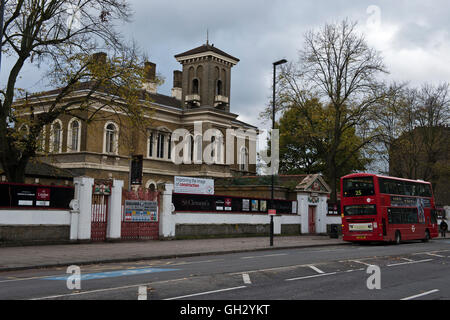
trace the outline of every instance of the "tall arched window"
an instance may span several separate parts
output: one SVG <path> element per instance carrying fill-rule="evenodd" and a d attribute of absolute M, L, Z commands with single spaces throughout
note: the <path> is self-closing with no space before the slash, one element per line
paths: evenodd
<path fill-rule="evenodd" d="M 114 123 L 110 122 L 105 125 L 105 131 L 104 144 L 105 148 L 104 149 L 105 153 L 110 153 L 117 154 L 118 152 L 118 129 L 117 127 Z"/>
<path fill-rule="evenodd" d="M 162 133 L 158 133 L 157 146 L 157 158 L 164 158 L 164 153 L 165 135 Z"/>
<path fill-rule="evenodd" d="M 192 84 L 192 94 L 199 94 L 199 80 L 197 79 L 193 79 Z"/>
<path fill-rule="evenodd" d="M 80 146 L 81 130 L 81 126 L 79 121 L 75 119 L 72 119 L 69 123 L 68 137 L 67 142 L 68 140 L 68 152 L 73 151 L 80 151 Z"/>
<path fill-rule="evenodd" d="M 50 152 L 53 152 L 60 153 L 62 148 L 62 124 L 60 120 L 55 120 L 55 121 L 51 126 L 50 148 Z"/>
<path fill-rule="evenodd" d="M 148 156 L 149 158 L 153 157 L 154 149 L 154 133 L 152 132 L 150 132 L 148 139 Z"/>
<path fill-rule="evenodd" d="M 216 96 L 217 95 L 223 95 L 222 90 L 222 82 L 221 80 L 217 80 Z"/>
<path fill-rule="evenodd" d="M 242 147 L 240 151 L 240 159 L 239 166 L 241 171 L 248 171 L 248 164 L 249 160 L 248 151 L 246 147 Z"/>

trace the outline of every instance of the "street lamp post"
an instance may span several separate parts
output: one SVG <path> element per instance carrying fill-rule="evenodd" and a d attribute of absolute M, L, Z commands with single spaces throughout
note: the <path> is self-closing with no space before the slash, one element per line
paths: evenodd
<path fill-rule="evenodd" d="M 276 66 L 279 65 L 283 64 L 287 62 L 287 60 L 283 59 L 273 63 L 273 89 L 272 112 L 272 135 L 275 128 L 275 105 L 276 85 Z M 271 166 L 271 174 L 272 172 L 271 179 L 271 209 L 275 209 L 274 202 L 274 161 L 273 157 L 272 156 Z M 274 222 L 273 224 L 273 214 L 271 214 L 270 217 L 270 246 L 273 246 Z"/>
<path fill-rule="evenodd" d="M 1 60 L 2 50 L 3 32 L 3 28 L 4 12 L 5 0 L 1 0 L 0 3 L 0 71 L 1 69 Z"/>

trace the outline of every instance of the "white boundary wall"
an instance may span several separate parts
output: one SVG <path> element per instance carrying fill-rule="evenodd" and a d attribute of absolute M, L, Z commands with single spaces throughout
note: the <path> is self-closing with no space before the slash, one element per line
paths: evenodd
<path fill-rule="evenodd" d="M 70 225 L 71 219 L 69 210 L 24 210 L 4 209 L 0 209 L 0 225 Z"/>
<path fill-rule="evenodd" d="M 207 225 L 216 224 L 270 224 L 270 218 L 268 215 L 256 214 L 245 214 L 231 213 L 229 214 L 200 212 L 182 213 L 174 213 L 174 209 L 172 202 L 173 184 L 166 184 L 160 198 L 162 202 L 160 206 L 160 236 L 165 237 L 176 237 L 176 224 L 203 224 Z M 312 203 L 308 202 L 308 193 L 303 194 L 299 193 L 297 196 L 297 214 L 287 215 L 280 215 L 274 216 L 274 234 L 281 234 L 281 225 L 296 224 L 301 224 L 301 233 L 308 234 L 308 206 L 312 205 L 316 206 L 316 233 L 327 233 L 327 224 L 341 224 L 341 216 L 327 216 L 328 208 L 326 194 L 320 195 L 318 203 Z"/>

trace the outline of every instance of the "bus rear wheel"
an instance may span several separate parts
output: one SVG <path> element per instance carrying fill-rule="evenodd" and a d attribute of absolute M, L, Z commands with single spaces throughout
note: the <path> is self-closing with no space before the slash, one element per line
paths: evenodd
<path fill-rule="evenodd" d="M 397 245 L 401 243 L 401 235 L 399 231 L 396 231 L 395 235 L 395 239 L 394 241 L 396 245 Z"/>

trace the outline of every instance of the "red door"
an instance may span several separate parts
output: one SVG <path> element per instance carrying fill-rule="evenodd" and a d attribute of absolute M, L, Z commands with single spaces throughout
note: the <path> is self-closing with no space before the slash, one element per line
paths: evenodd
<path fill-rule="evenodd" d="M 309 232 L 310 234 L 314 234 L 315 232 L 315 206 L 309 206 L 308 215 L 309 228 Z"/>

